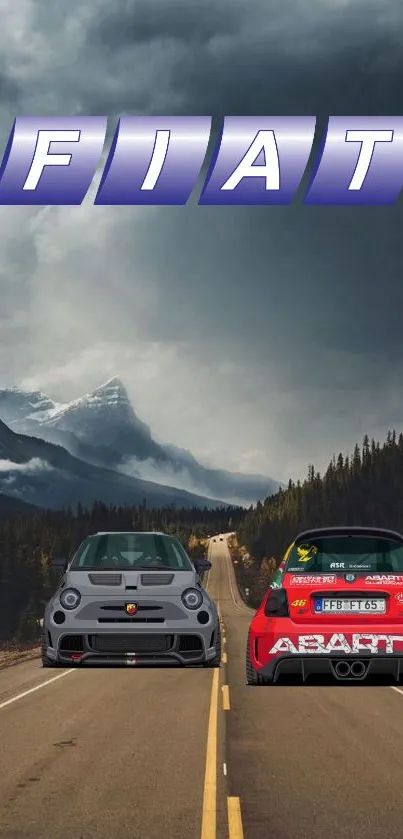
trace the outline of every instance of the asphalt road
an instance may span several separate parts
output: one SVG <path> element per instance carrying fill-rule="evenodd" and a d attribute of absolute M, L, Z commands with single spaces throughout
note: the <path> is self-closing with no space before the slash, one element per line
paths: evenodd
<path fill-rule="evenodd" d="M 403 832 L 400 803 L 403 778 L 403 692 L 386 687 L 298 687 L 253 688 L 245 686 L 244 657 L 247 628 L 252 613 L 241 603 L 236 592 L 225 542 L 212 543 L 213 566 L 207 586 L 220 605 L 225 643 L 221 670 L 139 669 L 44 670 L 36 659 L 0 671 L 0 839 L 168 839 L 293 839 L 301 837 L 339 839 L 401 839 Z"/>

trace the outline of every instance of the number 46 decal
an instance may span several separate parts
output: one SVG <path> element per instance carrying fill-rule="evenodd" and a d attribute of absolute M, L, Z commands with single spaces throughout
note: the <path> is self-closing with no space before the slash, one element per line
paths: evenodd
<path fill-rule="evenodd" d="M 296 599 L 298 600 L 294 600 L 291 605 L 294 607 L 302 607 L 306 605 L 307 601 L 306 599 Z"/>

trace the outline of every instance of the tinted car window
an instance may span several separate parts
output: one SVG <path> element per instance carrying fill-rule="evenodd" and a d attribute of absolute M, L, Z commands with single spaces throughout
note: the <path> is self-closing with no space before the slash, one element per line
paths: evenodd
<path fill-rule="evenodd" d="M 376 538 L 369 536 L 336 536 L 313 539 L 293 546 L 287 562 L 287 571 L 302 573 L 306 571 L 310 573 L 315 572 L 324 573 L 340 570 L 347 571 L 352 570 L 384 573 L 403 572 L 403 544 L 386 538 Z"/>
<path fill-rule="evenodd" d="M 71 570 L 105 570 L 112 569 L 127 570 L 168 568 L 172 570 L 193 570 L 190 562 L 180 543 L 174 538 L 158 534 L 143 534 L 125 533 L 123 534 L 103 534 L 91 537 L 83 542 L 73 560 Z"/>

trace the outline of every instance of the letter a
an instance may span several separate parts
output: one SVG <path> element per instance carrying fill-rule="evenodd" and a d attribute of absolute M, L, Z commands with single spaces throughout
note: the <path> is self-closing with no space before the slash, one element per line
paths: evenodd
<path fill-rule="evenodd" d="M 266 190 L 280 190 L 280 167 L 277 146 L 273 130 L 260 130 L 257 134 L 243 158 L 237 167 L 225 183 L 221 186 L 221 190 L 234 190 L 244 178 L 251 177 L 256 177 L 265 178 L 266 184 Z M 264 165 L 255 165 L 257 158 L 263 153 L 264 159 Z"/>

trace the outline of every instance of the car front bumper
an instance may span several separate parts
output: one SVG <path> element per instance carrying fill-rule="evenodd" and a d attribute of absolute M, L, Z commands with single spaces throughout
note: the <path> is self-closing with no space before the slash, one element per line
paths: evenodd
<path fill-rule="evenodd" d="M 94 633 L 65 631 L 59 633 L 56 640 L 52 628 L 43 627 L 43 649 L 49 659 L 68 665 L 76 663 L 95 664 L 115 664 L 119 663 L 181 666 L 193 664 L 200 664 L 215 658 L 218 626 L 211 626 L 201 631 L 177 632 L 167 631 L 166 629 L 150 631 L 146 628 L 141 631 L 128 632 L 126 628 L 115 629 L 114 631 L 97 629 Z"/>
<path fill-rule="evenodd" d="M 78 608 L 70 611 L 62 608 L 57 596 L 46 607 L 43 631 L 43 649 L 49 659 L 65 663 L 73 662 L 94 663 L 142 663 L 182 665 L 192 663 L 197 664 L 214 658 L 219 621 L 218 616 L 205 599 L 198 610 L 186 610 L 179 598 L 136 596 L 137 612 L 133 615 L 128 615 L 125 608 L 128 597 L 83 597 Z"/>

